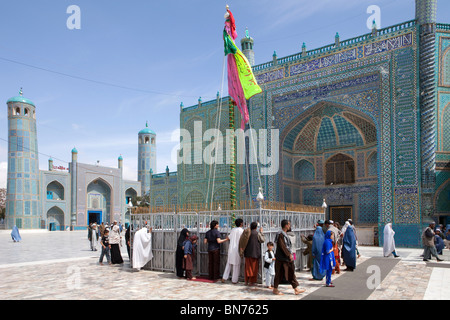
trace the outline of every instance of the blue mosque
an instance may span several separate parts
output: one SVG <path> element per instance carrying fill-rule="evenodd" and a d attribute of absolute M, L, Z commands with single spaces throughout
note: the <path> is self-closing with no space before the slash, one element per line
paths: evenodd
<path fill-rule="evenodd" d="M 330 45 L 310 50 L 303 44 L 302 51 L 286 57 L 278 57 L 275 52 L 271 61 L 254 66 L 254 40 L 247 34 L 241 41 L 242 50 L 252 64 L 253 72 L 263 92 L 248 100 L 250 120 L 253 129 L 275 129 L 280 133 L 276 144 L 279 168 L 274 174 L 260 176 L 260 165 L 250 164 L 236 166 L 237 201 L 255 200 L 260 187 L 267 201 L 318 206 L 327 201 L 326 217 L 336 221 L 353 220 L 357 226 L 371 228 L 377 236 L 387 223 L 393 223 L 397 246 L 421 247 L 421 235 L 426 219 L 431 218 L 442 224 L 450 223 L 450 54 L 450 24 L 436 22 L 437 0 L 416 0 L 416 13 L 414 19 L 381 29 L 374 24 L 371 32 L 351 39 L 341 40 L 338 32 Z M 108 168 L 79 163 L 76 149 L 72 150 L 72 159 L 68 172 L 53 171 L 50 158 L 48 171 L 39 170 L 36 128 L 36 108 L 34 103 L 20 95 L 8 100 L 9 142 L 6 222 L 8 227 L 15 225 L 24 228 L 48 228 L 50 223 L 63 227 L 85 228 L 90 221 L 126 220 L 129 197 L 149 193 L 151 207 L 208 203 L 226 203 L 230 198 L 230 165 L 218 164 L 214 169 L 214 187 L 210 189 L 211 165 L 194 161 L 179 163 L 175 172 L 156 173 L 156 134 L 147 127 L 138 133 L 138 181 L 127 181 L 122 178 L 122 160 L 119 156 L 117 168 Z M 202 133 L 211 128 L 216 128 L 219 119 L 221 132 L 230 127 L 229 108 L 219 109 L 218 105 L 228 105 L 229 98 L 218 95 L 216 99 L 189 106 L 180 105 L 180 127 L 193 133 L 196 120 L 202 122 Z M 273 150 L 273 140 L 267 139 L 266 150 Z"/>

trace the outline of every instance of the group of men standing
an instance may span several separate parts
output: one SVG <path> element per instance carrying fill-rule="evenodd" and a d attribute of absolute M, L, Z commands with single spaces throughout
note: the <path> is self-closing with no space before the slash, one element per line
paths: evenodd
<path fill-rule="evenodd" d="M 261 244 L 265 242 L 262 227 L 257 231 L 257 223 L 253 222 L 250 227 L 244 230 L 242 226 L 244 221 L 241 219 L 236 219 L 235 224 L 237 228 L 233 228 L 228 237 L 230 242 L 228 250 L 228 256 L 227 263 L 222 278 L 222 282 L 226 282 L 232 272 L 232 283 L 236 284 L 239 279 L 242 257 L 245 257 L 245 265 L 244 280 L 246 285 L 256 284 L 258 272 L 258 268 L 261 256 Z M 291 284 L 296 295 L 306 290 L 297 288 L 299 285 L 295 275 L 294 254 L 292 251 L 292 244 L 290 238 L 287 233 L 291 230 L 291 225 L 289 220 L 281 220 L 281 230 L 277 233 L 274 241 L 277 246 L 274 258 L 275 264 L 275 272 L 273 284 L 273 294 L 282 294 L 278 289 L 279 285 L 284 278 Z"/>

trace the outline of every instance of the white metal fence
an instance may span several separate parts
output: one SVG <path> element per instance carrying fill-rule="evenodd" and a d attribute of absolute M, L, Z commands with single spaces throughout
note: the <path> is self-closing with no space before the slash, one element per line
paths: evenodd
<path fill-rule="evenodd" d="M 152 247 L 153 259 L 142 268 L 146 270 L 151 270 L 169 272 L 175 272 L 175 260 L 177 240 L 182 229 L 187 228 L 191 235 L 197 235 L 199 239 L 197 243 L 196 257 L 194 267 L 193 274 L 199 276 L 208 275 L 208 259 L 207 246 L 203 242 L 206 233 L 210 228 L 210 222 L 214 220 L 219 221 L 219 230 L 223 239 L 232 231 L 232 216 L 244 220 L 244 228 L 249 227 L 251 222 L 257 222 L 262 227 L 265 238 L 265 243 L 261 245 L 262 258 L 267 249 L 267 242 L 274 241 L 277 232 L 281 230 L 281 220 L 286 219 L 291 221 L 291 228 L 296 237 L 293 246 L 296 253 L 295 270 L 303 270 L 306 265 L 307 257 L 302 254 L 305 247 L 301 240 L 301 236 L 314 233 L 314 224 L 319 220 L 324 218 L 324 213 L 312 213 L 261 209 L 229 210 L 195 212 L 131 214 L 131 255 L 133 254 L 132 247 L 134 232 L 147 225 L 153 228 Z M 228 242 L 221 244 L 220 255 L 220 275 L 224 270 L 227 262 Z M 259 280 L 262 280 L 263 260 L 261 260 L 259 271 Z M 244 261 L 241 266 L 241 276 L 243 275 Z"/>

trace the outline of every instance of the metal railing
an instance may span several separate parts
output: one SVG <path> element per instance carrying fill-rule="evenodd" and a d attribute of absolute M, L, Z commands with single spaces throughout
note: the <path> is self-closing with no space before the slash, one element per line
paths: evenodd
<path fill-rule="evenodd" d="M 197 234 L 198 238 L 193 274 L 199 276 L 208 275 L 208 258 L 207 245 L 203 243 L 206 233 L 209 229 L 210 222 L 214 220 L 219 221 L 219 228 L 222 238 L 226 237 L 231 231 L 234 218 L 241 218 L 244 222 L 244 228 L 248 228 L 251 222 L 257 222 L 262 227 L 265 238 L 265 243 L 261 245 L 261 254 L 262 258 L 267 248 L 267 242 L 274 241 L 276 235 L 281 229 L 281 220 L 286 219 L 291 220 L 291 228 L 296 240 L 292 244 L 296 254 L 295 266 L 296 270 L 304 270 L 307 259 L 302 253 L 305 248 L 300 236 L 314 233 L 314 226 L 317 221 L 325 217 L 325 213 L 313 212 L 301 212 L 265 209 L 248 209 L 246 210 L 222 210 L 195 212 L 131 214 L 131 256 L 133 244 L 134 233 L 141 228 L 147 226 L 152 227 L 152 248 L 153 258 L 141 269 L 168 272 L 175 272 L 177 240 L 182 229 L 187 228 L 192 236 Z M 220 245 L 220 274 L 222 274 L 226 266 L 229 242 Z M 259 272 L 259 281 L 263 281 L 263 268 L 264 262 L 261 257 Z M 244 273 L 244 262 L 241 264 L 241 277 Z"/>

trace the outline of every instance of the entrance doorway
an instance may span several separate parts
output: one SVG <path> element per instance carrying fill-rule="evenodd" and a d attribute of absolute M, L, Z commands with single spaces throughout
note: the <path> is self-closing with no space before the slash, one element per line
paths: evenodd
<path fill-rule="evenodd" d="M 335 207 L 330 207 L 330 220 L 337 222 L 342 226 L 343 226 L 348 219 L 352 219 L 352 206 L 337 206 Z"/>
<path fill-rule="evenodd" d="M 90 225 L 92 223 L 101 224 L 102 220 L 102 211 L 88 211 L 88 225 Z"/>

